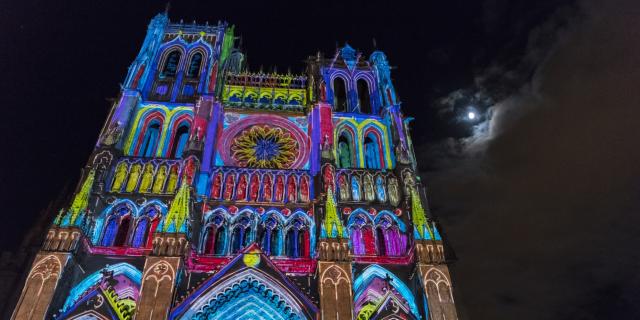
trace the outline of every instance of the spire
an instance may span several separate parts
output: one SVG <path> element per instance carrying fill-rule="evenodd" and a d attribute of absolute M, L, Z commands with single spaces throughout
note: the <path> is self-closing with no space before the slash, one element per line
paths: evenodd
<path fill-rule="evenodd" d="M 95 177 L 95 169 L 91 169 L 88 175 L 77 194 L 75 196 L 69 209 L 64 217 L 61 222 L 63 226 L 67 226 L 76 225 L 76 221 L 81 222 L 84 220 L 82 218 L 78 220 L 78 216 L 79 217 L 85 214 L 87 208 L 90 195 L 93 184 Z M 59 221 L 60 223 L 59 219 L 55 219 Z"/>
<path fill-rule="evenodd" d="M 163 232 L 179 232 L 186 233 L 186 220 L 189 215 L 189 210 L 190 192 L 188 184 L 183 181 L 170 206 L 170 208 L 161 230 Z"/>
<path fill-rule="evenodd" d="M 325 208 L 325 215 L 323 225 L 323 229 L 325 230 L 327 238 L 343 238 L 343 227 L 342 222 L 338 216 L 337 211 L 335 200 L 333 193 L 332 188 L 327 188 L 327 198 Z"/>
<path fill-rule="evenodd" d="M 434 239 L 433 233 L 428 223 L 425 213 L 424 209 L 419 196 L 415 188 L 412 188 L 411 193 L 412 203 L 411 207 L 412 217 L 412 222 L 414 226 L 415 234 L 414 234 L 416 239 L 422 239 L 427 240 Z M 427 233 L 424 232 L 427 231 Z"/>
<path fill-rule="evenodd" d="M 165 10 L 164 13 L 167 17 L 168 15 L 170 10 L 171 4 L 170 0 L 169 2 L 168 0 L 165 6 Z"/>

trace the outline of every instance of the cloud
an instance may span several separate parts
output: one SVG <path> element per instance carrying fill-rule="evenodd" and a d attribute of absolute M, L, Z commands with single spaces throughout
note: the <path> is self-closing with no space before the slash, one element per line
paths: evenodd
<path fill-rule="evenodd" d="M 448 139 L 420 154 L 421 161 L 434 163 L 436 169 L 425 172 L 432 209 L 440 219 L 459 260 L 453 268 L 459 305 L 464 319 L 631 319 L 640 317 L 639 293 L 640 238 L 640 69 L 640 5 L 634 1 L 582 1 L 576 9 L 561 9 L 544 24 L 531 32 L 527 52 L 513 70 L 497 63 L 480 76 L 475 88 L 459 90 L 442 101 L 443 113 L 450 112 L 458 99 L 466 99 L 465 91 L 495 102 L 486 107 L 485 121 L 477 126 L 470 137 Z M 507 76 L 495 77 L 504 71 Z"/>

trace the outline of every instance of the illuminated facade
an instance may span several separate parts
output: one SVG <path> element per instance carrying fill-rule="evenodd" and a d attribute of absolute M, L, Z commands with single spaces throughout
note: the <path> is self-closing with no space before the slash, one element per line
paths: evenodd
<path fill-rule="evenodd" d="M 384 53 L 377 51 L 367 57 L 346 45 L 328 59 L 320 54 L 310 57 L 303 75 L 251 73 L 245 67 L 244 55 L 235 46 L 233 26 L 225 25 L 172 24 L 164 13 L 151 20 L 142 48 L 130 68 L 70 203 L 59 212 L 30 270 L 13 319 L 413 319 L 450 320 L 457 318 L 442 240 L 435 223 L 429 218 L 424 191 L 417 174 L 408 126 L 410 120 L 404 117 L 390 77 L 390 69 Z"/>

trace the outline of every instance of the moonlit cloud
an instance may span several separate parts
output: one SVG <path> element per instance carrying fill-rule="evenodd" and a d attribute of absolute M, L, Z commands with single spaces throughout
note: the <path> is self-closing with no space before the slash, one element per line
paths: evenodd
<path fill-rule="evenodd" d="M 497 70 L 506 70 L 497 63 L 474 88 L 458 90 L 443 100 L 442 113 L 450 112 L 458 99 L 468 99 L 470 94 L 496 101 L 485 106 L 482 122 L 475 125 L 469 136 L 457 139 L 449 139 L 421 154 L 422 161 L 437 162 L 436 169 L 424 174 L 428 183 L 432 208 L 442 222 L 459 261 L 453 268 L 457 294 L 463 319 L 631 319 L 640 317 L 637 300 L 640 293 L 639 254 L 636 247 L 640 240 L 640 150 L 638 146 L 640 107 L 640 5 L 634 1 L 601 2 L 584 1 L 571 10 L 564 8 L 531 33 L 529 48 L 513 72 L 496 78 Z"/>

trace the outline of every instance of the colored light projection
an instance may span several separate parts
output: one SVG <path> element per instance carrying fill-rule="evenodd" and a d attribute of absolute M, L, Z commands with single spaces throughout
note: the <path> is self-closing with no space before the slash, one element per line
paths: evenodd
<path fill-rule="evenodd" d="M 337 166 L 340 168 L 364 168 L 375 169 L 394 168 L 395 160 L 391 147 L 391 141 L 387 125 L 379 120 L 367 118 L 353 118 L 337 118 L 334 122 L 334 140 L 333 151 Z"/>
<path fill-rule="evenodd" d="M 266 255 L 281 258 L 310 258 L 315 256 L 315 222 L 307 213 L 299 209 L 295 210 L 270 208 L 270 209 L 247 207 L 242 208 L 221 206 L 203 215 L 203 231 L 199 252 L 203 254 L 224 256 L 240 252 L 252 243 L 258 243 Z M 259 225 L 264 232 L 258 232 Z"/>
<path fill-rule="evenodd" d="M 136 111 L 136 115 L 127 137 L 124 149 L 128 155 L 142 157 L 168 157 L 172 154 L 179 156 L 186 143 L 186 139 L 193 122 L 193 107 L 189 106 L 177 106 L 173 107 L 157 104 L 143 104 L 138 107 Z"/>
<path fill-rule="evenodd" d="M 268 110 L 275 110 L 293 112 L 303 112 L 306 108 L 307 101 L 306 96 L 306 77 L 289 74 L 284 75 L 256 73 L 243 73 L 241 74 L 227 74 L 223 91 L 222 98 L 223 103 L 227 106 L 235 108 L 244 108 Z"/>
<path fill-rule="evenodd" d="M 228 265 L 206 281 L 171 312 L 170 319 L 186 319 L 203 320 L 208 319 L 229 320 L 295 320 L 314 319 L 317 308 L 300 292 L 296 288 L 255 245 L 246 249 L 246 252 L 237 256 Z"/>
<path fill-rule="evenodd" d="M 399 278 L 390 271 L 378 265 L 370 265 L 358 276 L 354 282 L 354 309 L 357 320 L 379 319 L 378 315 L 387 312 L 394 314 L 396 318 L 405 319 L 421 319 L 418 310 L 413 293 Z"/>
<path fill-rule="evenodd" d="M 352 252 L 355 256 L 376 255 L 383 257 L 399 257 L 406 255 L 408 241 L 406 233 L 406 225 L 397 216 L 390 212 L 385 210 L 381 211 L 373 216 L 362 208 L 359 208 L 350 213 L 348 221 L 348 227 L 350 235 L 350 243 Z"/>
<path fill-rule="evenodd" d="M 234 113 L 226 113 L 224 119 L 224 129 L 217 143 L 216 165 L 227 166 L 262 168 L 285 169 L 309 169 L 310 141 L 308 134 L 308 120 L 304 117 L 286 117 L 265 114 L 249 115 Z"/>
<path fill-rule="evenodd" d="M 140 206 L 131 201 L 126 199 L 122 199 L 114 202 L 110 205 L 96 218 L 91 237 L 91 241 L 94 245 L 105 246 L 142 248 L 150 246 L 152 233 L 166 215 L 167 210 L 167 206 L 159 200 L 152 200 L 147 202 Z"/>
<path fill-rule="evenodd" d="M 292 135 L 279 127 L 274 127 L 266 125 L 261 125 L 253 126 L 244 130 L 234 138 L 231 147 L 231 156 L 237 164 L 243 167 L 266 168 L 274 168 L 281 169 L 290 167 L 298 156 L 299 152 L 299 145 Z"/>
<path fill-rule="evenodd" d="M 104 268 L 93 273 L 74 286 L 70 291 L 62 309 L 62 313 L 55 319 L 101 319 L 130 320 L 134 316 L 137 301 L 139 296 L 142 274 L 140 270 L 127 263 L 118 263 L 113 265 L 109 265 Z"/>

